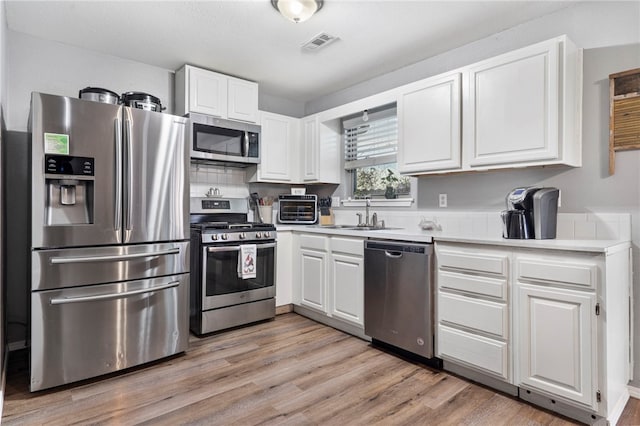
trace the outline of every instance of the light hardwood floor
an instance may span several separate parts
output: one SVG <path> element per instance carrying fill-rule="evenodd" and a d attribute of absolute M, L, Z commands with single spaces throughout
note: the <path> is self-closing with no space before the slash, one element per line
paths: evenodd
<path fill-rule="evenodd" d="M 82 382 L 32 394 L 28 392 L 28 369 L 25 357 L 15 356 L 10 357 L 3 419 L 3 425 L 28 424 L 64 425 L 75 424 L 138 424 L 171 425 L 181 424 L 234 425 L 382 424 L 387 425 L 448 424 L 507 425 L 522 424 L 551 425 L 574 424 L 570 421 L 441 371 L 434 370 L 372 347 L 368 343 L 295 314 L 288 313 L 268 322 L 229 331 L 201 339 L 194 337 L 186 354 L 101 379 Z M 640 424 L 640 407 L 635 402 L 628 405 L 621 424 Z"/>

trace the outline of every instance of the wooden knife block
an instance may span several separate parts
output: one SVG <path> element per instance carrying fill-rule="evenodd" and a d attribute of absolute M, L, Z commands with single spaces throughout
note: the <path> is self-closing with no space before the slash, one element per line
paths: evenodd
<path fill-rule="evenodd" d="M 334 225 L 335 221 L 334 214 L 332 209 L 329 209 L 329 214 L 327 215 L 320 214 L 320 225 Z"/>

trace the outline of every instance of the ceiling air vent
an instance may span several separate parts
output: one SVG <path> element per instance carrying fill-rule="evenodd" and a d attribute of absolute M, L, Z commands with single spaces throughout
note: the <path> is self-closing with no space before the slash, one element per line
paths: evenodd
<path fill-rule="evenodd" d="M 339 38 L 326 33 L 320 33 L 307 42 L 302 45 L 303 50 L 316 51 L 321 48 L 325 47 L 333 42 Z"/>

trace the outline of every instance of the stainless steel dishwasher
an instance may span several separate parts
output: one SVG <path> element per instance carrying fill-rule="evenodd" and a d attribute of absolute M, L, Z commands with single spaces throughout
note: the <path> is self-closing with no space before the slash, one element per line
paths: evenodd
<path fill-rule="evenodd" d="M 364 255 L 365 275 L 364 293 L 365 299 L 365 313 L 364 317 L 365 333 L 374 340 L 394 346 L 426 358 L 432 358 L 434 350 L 433 325 L 433 245 L 428 243 L 414 243 L 393 241 L 369 240 L 365 243 Z"/>

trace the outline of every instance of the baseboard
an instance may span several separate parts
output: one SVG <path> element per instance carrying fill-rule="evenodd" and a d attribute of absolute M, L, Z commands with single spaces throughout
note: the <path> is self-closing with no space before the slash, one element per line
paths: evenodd
<path fill-rule="evenodd" d="M 630 392 L 628 391 L 623 393 L 614 406 L 609 410 L 609 414 L 608 419 L 610 425 L 617 425 L 618 421 L 622 415 L 630 396 Z"/>
<path fill-rule="evenodd" d="M 630 397 L 638 399 L 640 399 L 640 388 L 629 385 L 627 385 Z"/>
<path fill-rule="evenodd" d="M 276 312 L 275 310 L 276 315 L 279 315 L 288 313 L 293 312 L 293 304 L 288 304 L 286 305 L 276 306 Z"/>

